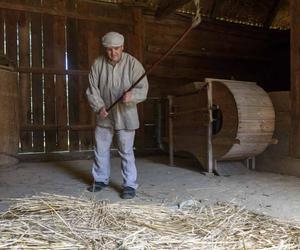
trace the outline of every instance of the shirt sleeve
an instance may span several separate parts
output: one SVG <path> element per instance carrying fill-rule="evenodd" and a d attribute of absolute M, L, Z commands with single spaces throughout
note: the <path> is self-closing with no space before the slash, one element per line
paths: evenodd
<path fill-rule="evenodd" d="M 144 101 L 146 99 L 148 90 L 148 83 L 147 76 L 145 76 L 132 90 L 132 102 L 137 103 Z M 141 63 L 137 60 L 136 60 L 132 67 L 133 81 L 133 85 L 145 72 L 145 71 Z"/>
<path fill-rule="evenodd" d="M 99 83 L 99 66 L 97 62 L 98 61 L 95 61 L 91 68 L 91 70 L 89 74 L 89 86 L 86 91 L 86 93 L 89 104 L 94 112 L 99 112 L 100 109 L 104 106 L 105 106 L 103 99 L 101 98 L 100 91 L 98 83 Z"/>

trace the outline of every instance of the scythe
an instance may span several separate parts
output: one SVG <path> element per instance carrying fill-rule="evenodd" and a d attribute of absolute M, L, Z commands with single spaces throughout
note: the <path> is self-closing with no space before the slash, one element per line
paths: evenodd
<path fill-rule="evenodd" d="M 199 0 L 194 0 L 196 7 L 197 11 L 192 23 L 184 32 L 178 40 L 168 49 L 164 55 L 163 55 L 146 70 L 145 73 L 140 76 L 136 82 L 132 84 L 130 88 L 129 88 L 114 102 L 105 110 L 109 112 L 118 102 L 122 100 L 124 95 L 128 92 L 132 90 L 144 77 L 154 70 L 155 67 L 160 63 L 177 47 L 184 39 L 189 33 L 192 29 L 199 25 L 201 21 Z"/>

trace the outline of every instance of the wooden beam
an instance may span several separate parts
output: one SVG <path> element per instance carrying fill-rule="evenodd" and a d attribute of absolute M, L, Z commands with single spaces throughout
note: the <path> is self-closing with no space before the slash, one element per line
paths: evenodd
<path fill-rule="evenodd" d="M 174 12 L 175 12 L 175 10 L 181 7 L 191 1 L 192 0 L 160 0 L 156 14 L 155 14 L 157 18 L 164 18 L 168 16 L 170 14 Z"/>
<path fill-rule="evenodd" d="M 49 15 L 65 17 L 82 20 L 101 22 L 115 24 L 132 24 L 131 20 L 120 19 L 101 16 L 97 16 L 80 14 L 75 11 L 71 11 L 61 10 L 56 9 L 56 10 L 44 7 L 33 6 L 27 6 L 24 4 L 20 4 L 4 2 L 1 2 L 0 9 L 4 9 L 22 11 L 34 13 L 45 14 L 49 14 Z"/>
<path fill-rule="evenodd" d="M 25 125 L 21 127 L 21 131 L 31 131 L 56 130 L 92 130 L 96 127 L 92 125 L 61 125 L 53 124 L 41 125 L 35 124 L 37 125 Z"/>
<path fill-rule="evenodd" d="M 290 1 L 290 10 L 291 44 L 291 89 L 290 93 L 291 107 L 290 111 L 291 117 L 290 139 L 289 146 L 289 152 L 292 157 L 300 158 L 300 18 L 299 20 L 300 12 L 300 1 Z"/>
<path fill-rule="evenodd" d="M 57 152 L 53 151 L 44 153 L 44 152 L 27 153 L 23 154 L 21 153 L 17 155 L 17 158 L 22 162 L 34 162 L 39 161 L 37 162 L 58 161 L 75 160 L 84 159 L 89 160 L 87 159 L 92 159 L 94 156 L 94 152 L 93 150 L 87 151 L 78 151 L 80 150 L 73 152 L 63 152 L 65 153 Z M 76 168 L 72 168 L 73 173 L 77 173 L 79 177 L 80 175 L 81 177 L 83 182 L 87 182 L 90 180 L 88 180 L 83 176 L 81 172 L 76 172 Z M 63 166 L 61 165 L 58 167 L 64 169 L 64 167 L 69 167 L 66 165 Z"/>
<path fill-rule="evenodd" d="M 269 57 L 261 55 L 262 56 L 250 55 L 245 55 L 229 53 L 209 51 L 192 50 L 184 49 L 177 49 L 171 54 L 173 55 L 182 56 L 193 57 L 208 58 L 212 58 L 228 60 L 239 60 L 252 61 L 265 62 L 269 62 L 271 59 Z M 148 45 L 147 47 L 147 51 L 153 53 L 159 54 L 163 54 L 166 50 L 167 49 L 161 46 L 160 47 L 152 45 Z"/>
<path fill-rule="evenodd" d="M 279 8 L 281 0 L 273 0 L 273 5 L 272 3 L 271 9 L 264 23 L 264 28 L 269 28 L 273 22 L 274 18 L 275 18 Z"/>
<path fill-rule="evenodd" d="M 31 67 L 21 67 L 23 66 L 16 68 L 16 71 L 20 73 L 28 73 L 41 74 L 60 75 L 87 75 L 89 74 L 89 70 L 71 70 L 73 69 L 66 70 L 58 68 L 49 68 Z"/>

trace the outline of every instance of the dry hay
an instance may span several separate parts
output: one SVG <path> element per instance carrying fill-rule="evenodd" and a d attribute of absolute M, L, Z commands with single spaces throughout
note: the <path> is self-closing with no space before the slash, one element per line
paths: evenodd
<path fill-rule="evenodd" d="M 275 220 L 269 217 L 253 213 L 232 204 L 217 204 L 213 206 L 202 206 L 196 202 L 191 206 L 185 206 L 177 208 L 170 208 L 158 205 L 143 205 L 123 203 L 110 204 L 104 201 L 99 201 L 63 196 L 43 194 L 42 196 L 35 196 L 30 198 L 16 199 L 15 204 L 7 211 L 0 214 L 0 249 L 106 249 L 236 249 L 299 249 L 300 227 Z"/>

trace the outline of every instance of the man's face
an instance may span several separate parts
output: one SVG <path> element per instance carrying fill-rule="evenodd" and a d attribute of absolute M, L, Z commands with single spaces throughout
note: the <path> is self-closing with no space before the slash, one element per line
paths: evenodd
<path fill-rule="evenodd" d="M 120 61 L 122 54 L 123 50 L 123 46 L 119 46 L 121 47 L 110 47 L 106 48 L 106 53 L 111 62 L 115 64 L 116 63 Z"/>

